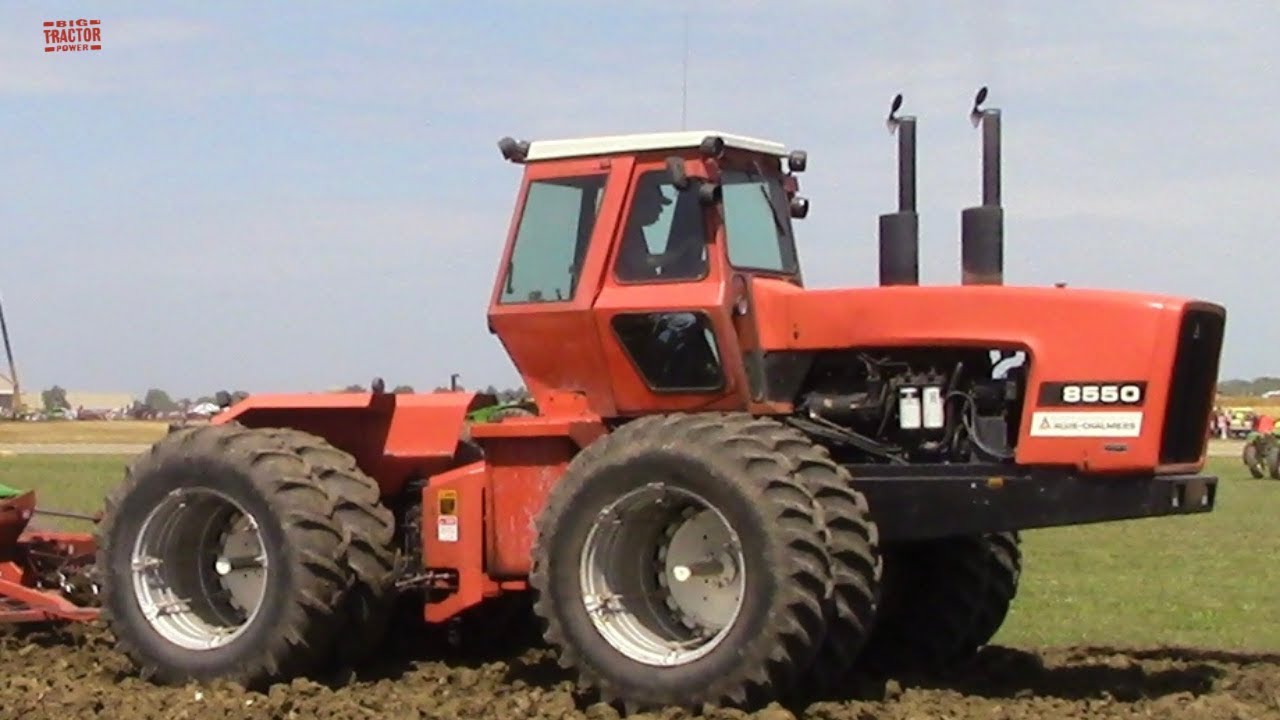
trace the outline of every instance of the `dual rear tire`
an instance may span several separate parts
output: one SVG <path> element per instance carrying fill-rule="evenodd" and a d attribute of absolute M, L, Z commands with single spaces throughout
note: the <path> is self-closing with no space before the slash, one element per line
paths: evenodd
<path fill-rule="evenodd" d="M 142 676 L 164 685 L 224 678 L 252 688 L 301 674 L 335 673 L 368 656 L 381 640 L 390 611 L 396 558 L 392 548 L 394 517 L 380 502 L 377 483 L 358 470 L 352 457 L 313 435 L 286 429 L 248 429 L 234 424 L 180 429 L 165 437 L 127 469 L 125 481 L 108 496 L 97 536 L 103 616 L 120 649 L 139 668 Z"/>

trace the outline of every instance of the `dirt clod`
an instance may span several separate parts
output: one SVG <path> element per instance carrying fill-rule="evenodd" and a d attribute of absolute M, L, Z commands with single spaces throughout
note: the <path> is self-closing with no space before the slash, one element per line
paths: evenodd
<path fill-rule="evenodd" d="M 392 659 L 346 684 L 298 680 L 258 694 L 229 683 L 163 688 L 137 678 L 117 654 L 107 633 L 93 624 L 60 628 L 18 628 L 0 632 L 0 656 L 7 662 L 0 678 L 0 716 L 35 720 L 77 718 L 112 718 L 208 720 L 215 718 L 345 720 L 388 717 L 428 720 L 462 718 L 528 718 L 536 720 L 620 720 L 617 710 L 577 691 L 548 650 L 531 650 L 519 656 L 495 661 L 424 659 Z M 1158 718 L 1193 720 L 1280 719 L 1280 656 L 1179 648 L 1069 648 L 1030 652 L 998 647 L 985 649 L 970 666 L 943 680 L 892 679 L 884 683 L 873 700 L 835 699 L 792 707 L 774 704 L 751 713 L 713 707 L 700 714 L 674 709 L 635 716 L 659 720 L 904 720 L 920 718 L 1031 720 L 1035 718 Z"/>

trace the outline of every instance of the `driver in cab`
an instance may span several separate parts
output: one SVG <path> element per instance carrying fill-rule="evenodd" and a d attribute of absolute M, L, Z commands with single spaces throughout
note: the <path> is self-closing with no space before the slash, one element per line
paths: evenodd
<path fill-rule="evenodd" d="M 673 201 L 665 194 L 658 178 L 652 177 L 642 179 L 635 195 L 627 227 L 619 252 L 617 275 L 623 281 L 694 279 L 702 276 L 706 268 L 704 229 L 699 204 L 691 193 L 681 197 L 673 212 L 665 252 L 652 253 L 644 229 L 650 227 L 661 228 L 659 221 Z"/>

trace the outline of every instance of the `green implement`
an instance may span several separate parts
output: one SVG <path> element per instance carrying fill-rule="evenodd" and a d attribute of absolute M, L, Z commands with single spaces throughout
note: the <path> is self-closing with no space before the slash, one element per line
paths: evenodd
<path fill-rule="evenodd" d="M 1269 433 L 1261 433 L 1253 430 L 1247 435 L 1242 452 L 1242 459 L 1254 479 L 1260 479 L 1267 475 L 1274 479 L 1280 479 L 1280 434 L 1276 433 L 1279 428 Z"/>
<path fill-rule="evenodd" d="M 525 399 L 500 403 L 475 410 L 467 416 L 468 421 L 475 423 L 483 423 L 496 422 L 509 417 L 529 417 L 537 414 L 536 405 L 531 401 Z"/>

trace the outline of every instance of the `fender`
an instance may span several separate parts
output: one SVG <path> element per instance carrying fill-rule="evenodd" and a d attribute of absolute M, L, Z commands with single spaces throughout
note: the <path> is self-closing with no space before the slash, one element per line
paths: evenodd
<path fill-rule="evenodd" d="M 327 393 L 269 394 L 250 396 L 215 416 L 213 424 L 237 423 L 254 428 L 286 427 L 318 435 L 336 447 L 353 455 L 361 469 L 377 480 L 384 496 L 397 494 L 410 477 L 427 477 L 475 459 L 463 441 L 468 439 L 467 413 L 497 402 L 491 395 L 471 392 L 440 392 L 415 394 L 368 393 Z"/>

